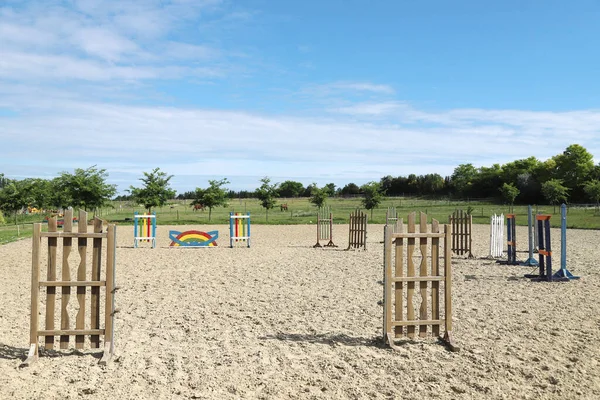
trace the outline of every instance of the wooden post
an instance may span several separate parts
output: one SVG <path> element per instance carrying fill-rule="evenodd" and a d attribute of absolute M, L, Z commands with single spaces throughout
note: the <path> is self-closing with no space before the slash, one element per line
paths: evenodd
<path fill-rule="evenodd" d="M 40 262 L 41 240 L 41 223 L 35 223 L 33 226 L 32 253 L 32 266 L 31 289 L 31 298 L 30 333 L 30 346 L 27 359 L 23 362 L 23 366 L 28 366 L 38 358 L 38 338 L 37 334 L 39 326 L 39 284 Z"/>
<path fill-rule="evenodd" d="M 415 237 L 409 237 L 407 247 L 407 278 L 415 278 L 415 268 L 413 259 L 415 244 Z M 415 314 L 413 302 L 413 298 L 415 286 L 414 280 L 412 280 L 407 283 L 407 321 L 411 321 L 415 319 Z M 414 212 L 408 215 L 408 233 L 416 233 L 415 224 L 416 214 Z M 407 328 L 407 336 L 412 339 L 415 335 L 415 326 L 410 324 Z"/>
<path fill-rule="evenodd" d="M 427 247 L 428 241 L 427 237 L 420 237 L 420 244 L 421 260 L 420 269 L 420 276 L 425 277 L 429 276 L 428 269 Z M 427 281 L 421 281 L 420 284 L 421 299 L 420 310 L 420 320 L 424 321 L 428 319 L 427 292 L 428 285 Z M 427 215 L 421 212 L 420 215 L 420 233 L 427 233 Z M 425 337 L 427 333 L 427 325 L 419 325 L 419 337 Z"/>
<path fill-rule="evenodd" d="M 115 252 L 116 236 L 116 225 L 109 225 L 107 232 L 107 249 L 106 272 L 105 311 L 104 344 L 104 353 L 100 363 L 102 365 L 106 365 L 114 353 L 114 324 L 115 304 L 114 299 L 116 272 L 116 256 Z"/>
<path fill-rule="evenodd" d="M 100 325 L 100 287 L 96 286 L 91 286 L 90 313 L 90 325 L 91 329 L 99 329 Z M 92 262 L 91 281 L 100 281 L 102 256 L 102 238 L 93 238 Z M 102 219 L 94 218 L 94 233 L 102 233 L 103 225 Z M 91 335 L 90 338 L 91 348 L 99 348 L 100 344 L 100 339 L 99 335 Z"/>

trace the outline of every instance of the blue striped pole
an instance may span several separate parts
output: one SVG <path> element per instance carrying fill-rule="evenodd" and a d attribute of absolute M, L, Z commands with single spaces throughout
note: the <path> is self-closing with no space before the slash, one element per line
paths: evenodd
<path fill-rule="evenodd" d="M 137 238 L 138 224 L 138 211 L 134 212 L 134 248 L 137 248 L 138 240 L 137 242 L 136 236 Z"/>
<path fill-rule="evenodd" d="M 154 219 L 153 217 L 152 220 L 152 248 L 155 248 L 156 244 L 156 212 L 153 212 Z"/>
<path fill-rule="evenodd" d="M 578 279 L 581 277 L 572 275 L 567 269 L 566 262 L 566 216 L 567 212 L 566 205 L 562 203 L 561 208 L 561 266 L 560 270 L 555 273 L 552 277 L 553 280 L 571 280 Z"/>
<path fill-rule="evenodd" d="M 528 229 L 529 251 L 529 255 L 527 260 L 522 263 L 522 265 L 527 266 L 538 266 L 538 262 L 533 256 L 534 243 L 533 226 L 533 221 L 532 215 L 533 213 L 531 204 L 528 207 Z"/>

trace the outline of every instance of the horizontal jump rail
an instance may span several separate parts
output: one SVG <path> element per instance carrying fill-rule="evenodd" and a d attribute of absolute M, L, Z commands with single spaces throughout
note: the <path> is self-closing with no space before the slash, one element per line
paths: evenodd
<path fill-rule="evenodd" d="M 75 329 L 68 330 L 37 330 L 37 336 L 53 336 L 66 335 L 70 336 L 85 335 L 104 335 L 106 329 L 85 329 L 81 330 Z"/>
<path fill-rule="evenodd" d="M 39 281 L 39 287 L 83 287 L 81 286 L 90 287 L 102 287 L 106 286 L 106 281 Z"/>
<path fill-rule="evenodd" d="M 405 239 L 416 238 L 414 239 L 423 238 L 444 238 L 446 234 L 442 233 L 394 233 L 390 234 L 390 238 L 392 238 L 392 240 L 397 239 Z"/>
<path fill-rule="evenodd" d="M 68 232 L 42 232 L 40 237 L 55 238 L 87 238 L 100 239 L 108 237 L 107 233 L 90 233 Z"/>

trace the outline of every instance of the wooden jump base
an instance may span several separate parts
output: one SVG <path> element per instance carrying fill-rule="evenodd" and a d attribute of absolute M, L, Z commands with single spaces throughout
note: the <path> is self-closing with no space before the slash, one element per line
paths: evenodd
<path fill-rule="evenodd" d="M 451 225 L 452 231 L 452 253 L 459 255 L 467 255 L 468 258 L 473 258 L 472 251 L 472 216 L 466 213 L 462 210 L 455 210 L 455 212 L 449 216 L 449 225 Z"/>
<path fill-rule="evenodd" d="M 552 269 L 551 229 L 550 224 L 551 215 L 537 215 L 536 220 L 538 227 L 538 244 L 539 270 L 538 274 L 529 274 L 524 276 L 530 278 L 534 281 L 567 281 L 580 279 L 580 277 L 572 275 L 566 268 L 566 204 L 561 205 L 561 266 L 560 270 L 553 274 Z"/>
<path fill-rule="evenodd" d="M 504 227 L 504 214 L 498 215 L 494 214 L 490 219 L 490 252 L 489 256 L 492 258 L 499 258 L 503 257 L 504 235 L 503 237 Z"/>
<path fill-rule="evenodd" d="M 217 246 L 218 231 L 202 232 L 203 231 L 192 230 L 181 232 L 173 230 L 168 232 L 171 240 L 170 247 L 202 248 L 213 247 Z"/>
<path fill-rule="evenodd" d="M 317 243 L 313 246 L 314 248 L 325 247 L 339 247 L 334 244 L 332 239 L 333 225 L 333 219 L 332 214 L 329 207 L 322 207 L 318 209 L 317 218 Z M 320 245 L 320 241 L 328 241 L 328 243 L 324 245 Z"/>
<path fill-rule="evenodd" d="M 250 213 L 245 214 L 237 213 L 230 212 L 230 247 L 233 248 L 235 243 L 240 242 L 246 242 L 248 249 L 250 246 L 250 230 L 251 226 Z"/>
<path fill-rule="evenodd" d="M 55 336 L 60 336 L 60 349 L 69 349 L 69 336 L 75 336 L 75 348 L 84 349 L 85 336 L 89 335 L 92 348 L 100 348 L 100 336 L 104 335 L 104 353 L 99 363 L 104 366 L 114 354 L 114 316 L 115 312 L 114 295 L 115 289 L 116 225 L 108 225 L 107 231 L 103 232 L 102 220 L 95 218 L 93 224 L 93 233 L 87 233 L 88 224 L 78 223 L 78 232 L 72 232 L 72 209 L 65 212 L 65 222 L 63 232 L 57 232 L 57 218 L 51 218 L 48 222 L 48 232 L 41 232 L 42 224 L 36 223 L 33 228 L 30 334 L 30 346 L 28 356 L 21 366 L 28 366 L 38 359 L 39 337 L 44 337 L 45 344 L 44 349 L 54 349 Z M 69 256 L 73 246 L 73 239 L 77 239 L 77 246 L 80 258 L 76 280 L 71 280 Z M 40 280 L 40 272 L 42 248 L 42 238 L 47 238 L 48 257 L 47 280 Z M 74 330 L 71 324 L 68 308 L 72 287 L 76 287 L 77 299 L 79 308 L 76 315 Z M 40 288 L 46 288 L 45 329 L 39 329 Z M 61 318 L 60 329 L 55 329 L 56 288 L 61 287 Z M 86 308 L 86 288 L 91 287 L 90 326 L 87 330 L 85 326 Z M 59 239 L 62 239 L 62 267 L 60 280 L 57 280 L 57 251 Z M 88 239 L 92 239 L 92 258 L 91 275 L 87 270 L 87 259 Z M 100 328 L 100 306 L 101 288 L 104 288 L 104 328 Z M 103 241 L 106 241 L 105 270 L 105 279 L 102 281 L 102 255 Z M 87 213 L 79 210 L 79 221 L 87 221 Z"/>
<path fill-rule="evenodd" d="M 151 247 L 154 248 L 156 247 L 156 213 L 140 215 L 136 212 L 134 214 L 134 248 L 137 248 L 139 242 L 147 242 L 151 243 Z"/>
<path fill-rule="evenodd" d="M 399 349 L 394 343 L 394 339 L 403 337 L 414 338 L 418 327 L 418 337 L 426 337 L 430 326 L 431 336 L 437 337 L 453 351 L 459 350 L 454 346 L 452 338 L 451 273 L 451 225 L 445 225 L 441 234 L 438 220 L 432 220 L 431 233 L 427 233 L 427 214 L 420 213 L 420 232 L 416 233 L 415 221 L 416 217 L 415 213 L 410 213 L 407 220 L 407 233 L 393 233 L 391 225 L 386 228 L 384 250 L 384 294 L 383 341 L 395 350 Z M 420 297 L 419 317 L 415 316 L 415 287 L 418 282 Z M 421 258 L 418 276 L 415 270 L 415 249 L 419 249 Z M 440 316 L 440 282 L 443 286 L 444 297 L 443 304 L 444 314 Z M 440 328 L 444 326 L 444 335 L 440 338 Z M 428 291 L 430 293 L 431 303 L 428 307 Z M 428 245 L 432 252 L 428 258 Z M 444 261 L 440 272 L 440 259 Z M 445 240 L 442 248 L 440 239 Z"/>
<path fill-rule="evenodd" d="M 367 249 L 366 245 L 367 239 L 367 215 L 357 209 L 352 213 L 350 214 L 349 231 L 349 244 L 347 250 L 352 249 L 350 248 L 358 249 L 362 246 L 365 251 Z"/>

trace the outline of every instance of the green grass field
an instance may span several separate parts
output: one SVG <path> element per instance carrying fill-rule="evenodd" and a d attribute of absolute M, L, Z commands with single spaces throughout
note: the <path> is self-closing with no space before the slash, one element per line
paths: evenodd
<path fill-rule="evenodd" d="M 231 200 L 227 208 L 220 207 L 213 210 L 210 222 L 208 210 L 194 212 L 187 201 L 174 201 L 169 205 L 156 210 L 158 225 L 196 225 L 200 228 L 207 224 L 228 224 L 229 212 L 251 212 L 252 224 L 310 224 L 316 222 L 317 209 L 305 198 L 298 199 L 279 199 L 279 203 L 287 203 L 289 211 L 280 211 L 279 206 L 269 211 L 267 220 L 265 211 L 256 199 Z M 386 198 L 380 207 L 368 213 L 370 223 L 385 224 L 386 211 L 388 207 L 394 206 L 402 217 L 414 211 L 428 213 L 429 221 L 433 218 L 443 223 L 448 221 L 448 216 L 456 209 L 472 208 L 473 222 L 477 224 L 489 224 L 491 214 L 509 213 L 509 206 L 477 202 L 469 202 L 437 201 L 411 198 Z M 44 215 L 19 216 L 19 233 L 14 223 L 0 226 L 0 244 L 6 243 L 31 236 L 33 222 L 43 222 Z M 570 207 L 568 214 L 568 228 L 600 229 L 600 213 L 592 207 Z M 114 202 L 113 207 L 100 210 L 99 215 L 108 221 L 122 225 L 132 225 L 133 211 L 146 212 L 142 207 L 133 207 L 125 202 Z M 359 199 L 330 198 L 326 204 L 331 207 L 335 223 L 342 224 L 348 223 L 349 214 L 361 205 Z M 534 212 L 553 215 L 552 226 L 560 226 L 560 207 L 546 205 L 534 207 Z M 527 225 L 527 206 L 515 206 L 513 211 L 517 216 L 517 225 Z"/>

